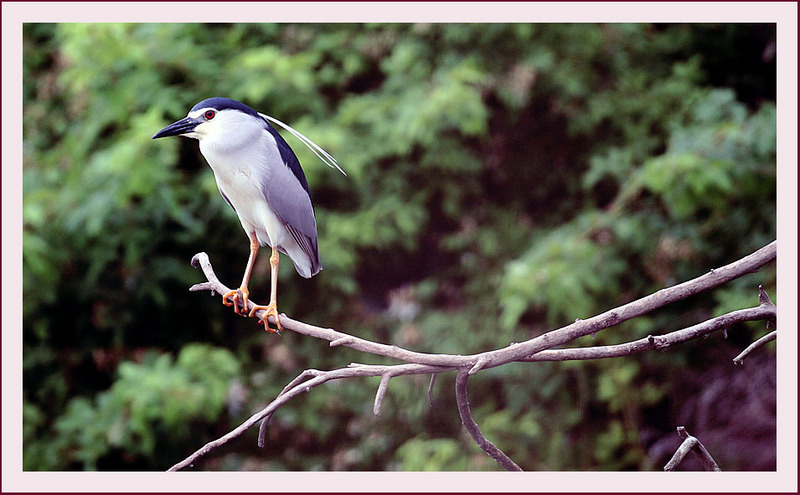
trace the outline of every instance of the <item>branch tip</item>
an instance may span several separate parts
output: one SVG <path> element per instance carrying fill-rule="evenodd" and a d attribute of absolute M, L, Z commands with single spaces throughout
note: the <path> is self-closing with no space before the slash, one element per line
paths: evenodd
<path fill-rule="evenodd" d="M 204 252 L 199 252 L 193 256 L 190 263 L 195 268 L 199 268 L 201 265 L 202 259 L 208 260 L 208 255 Z"/>
<path fill-rule="evenodd" d="M 777 330 L 775 330 L 763 336 L 754 342 L 733 359 L 733 363 L 736 365 L 742 365 L 746 357 L 756 349 L 777 338 Z"/>
<path fill-rule="evenodd" d="M 759 304 L 762 305 L 770 306 L 774 307 L 774 304 L 768 294 L 763 288 L 762 284 L 758 285 L 759 295 Z"/>
<path fill-rule="evenodd" d="M 259 448 L 264 448 L 266 443 L 266 439 L 267 427 L 271 419 L 272 414 L 268 414 L 270 415 L 265 416 L 261 423 L 259 427 L 259 431 L 258 435 L 257 444 Z"/>
<path fill-rule="evenodd" d="M 380 417 L 380 411 L 384 397 L 385 397 L 389 382 L 393 375 L 387 373 L 381 376 L 381 381 L 377 391 L 373 408 L 373 412 L 376 417 Z"/>
<path fill-rule="evenodd" d="M 438 374 L 432 372 L 428 390 L 428 396 L 429 404 L 432 408 L 434 404 L 434 402 L 433 395 L 435 382 L 437 375 Z"/>

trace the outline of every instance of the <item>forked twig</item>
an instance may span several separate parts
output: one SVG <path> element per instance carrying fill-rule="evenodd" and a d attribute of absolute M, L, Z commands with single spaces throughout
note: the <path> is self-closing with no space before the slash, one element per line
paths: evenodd
<path fill-rule="evenodd" d="M 172 466 L 168 471 L 176 471 L 184 469 L 193 465 L 194 461 L 216 448 L 243 434 L 250 428 L 261 421 L 269 420 L 276 410 L 293 398 L 329 381 L 338 379 L 360 377 L 383 376 L 387 375 L 396 376 L 437 373 L 451 370 L 447 368 L 439 368 L 427 365 L 410 364 L 388 366 L 378 365 L 353 365 L 343 368 L 329 371 L 305 370 L 280 392 L 273 401 L 260 411 L 254 414 L 239 426 L 219 439 L 209 442 L 182 461 Z M 264 445 L 263 437 L 267 426 L 262 423 L 259 433 L 262 437 L 259 442 L 260 447 Z"/>
<path fill-rule="evenodd" d="M 776 339 L 777 335 L 777 329 L 759 338 L 733 359 L 734 364 L 738 365 L 742 365 L 746 357 L 755 350 L 769 342 Z M 760 284 L 759 286 L 759 295 L 760 307 L 771 309 L 775 313 L 776 313 L 776 309 L 768 294 L 766 292 Z M 771 324 L 775 324 L 777 314 L 773 314 L 772 318 L 767 319 L 767 329 L 769 329 Z"/>
<path fill-rule="evenodd" d="M 664 471 L 673 471 L 683 460 L 689 452 L 693 452 L 700 461 L 706 471 L 721 471 L 711 455 L 699 440 L 693 436 L 689 435 L 684 426 L 678 426 L 677 429 L 678 436 L 684 440 L 668 463 L 664 466 Z"/>

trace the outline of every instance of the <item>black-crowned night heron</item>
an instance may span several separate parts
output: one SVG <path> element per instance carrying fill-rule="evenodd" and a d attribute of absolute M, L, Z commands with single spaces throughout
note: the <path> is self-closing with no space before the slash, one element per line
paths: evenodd
<path fill-rule="evenodd" d="M 272 246 L 270 303 L 266 306 L 255 305 L 247 316 L 252 316 L 258 308 L 265 311 L 260 322 L 269 332 L 268 316 L 273 315 L 278 333 L 282 329 L 277 310 L 277 282 L 280 251 L 288 255 L 301 277 L 310 278 L 321 270 L 318 248 L 316 222 L 308 185 L 299 161 L 291 148 L 270 123 L 275 123 L 285 128 L 299 139 L 327 164 L 344 173 L 329 154 L 300 133 L 274 118 L 257 112 L 241 102 L 226 98 L 215 97 L 201 101 L 192 108 L 186 117 L 171 124 L 154 135 L 153 139 L 170 136 L 183 136 L 199 140 L 200 151 L 212 169 L 221 195 L 234 210 L 250 240 L 250 254 L 240 288 L 222 295 L 224 305 L 233 305 L 236 312 L 243 315 L 247 312 L 249 292 L 248 285 L 260 244 Z"/>

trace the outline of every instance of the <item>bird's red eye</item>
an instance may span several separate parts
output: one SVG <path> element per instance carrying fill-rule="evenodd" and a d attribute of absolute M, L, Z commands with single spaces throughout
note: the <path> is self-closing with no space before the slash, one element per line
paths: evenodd
<path fill-rule="evenodd" d="M 214 118 L 216 114 L 216 112 L 212 110 L 207 110 L 204 115 L 206 119 L 206 120 L 210 120 Z"/>

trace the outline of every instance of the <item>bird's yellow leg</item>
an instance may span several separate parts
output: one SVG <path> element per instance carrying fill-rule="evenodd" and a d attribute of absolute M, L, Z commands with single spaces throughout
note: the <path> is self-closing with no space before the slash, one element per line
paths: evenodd
<path fill-rule="evenodd" d="M 223 304 L 227 306 L 233 306 L 236 313 L 244 316 L 247 312 L 249 293 L 248 285 L 256 257 L 258 253 L 260 245 L 254 231 L 250 235 L 250 254 L 241 285 L 239 289 L 230 291 L 222 296 Z M 239 303 L 241 299 L 241 306 Z"/>
<path fill-rule="evenodd" d="M 259 323 L 263 323 L 266 331 L 276 333 L 280 333 L 282 329 L 277 309 L 277 286 L 279 259 L 279 253 L 276 247 L 272 247 L 272 253 L 270 257 L 271 275 L 271 291 L 269 304 L 266 306 L 255 305 L 250 312 L 248 316 L 253 316 L 256 310 L 265 310 Z M 274 330 L 269 327 L 268 318 L 271 314 L 274 318 L 277 329 Z"/>

